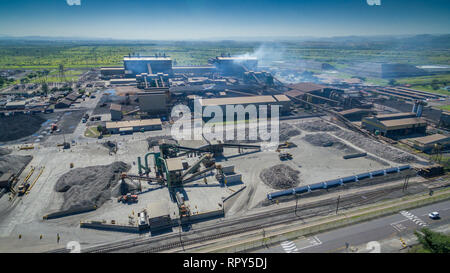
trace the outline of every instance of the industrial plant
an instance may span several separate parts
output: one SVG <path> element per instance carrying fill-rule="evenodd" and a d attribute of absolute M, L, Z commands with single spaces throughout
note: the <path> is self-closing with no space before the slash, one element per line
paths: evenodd
<path fill-rule="evenodd" d="M 450 137 L 444 113 L 438 116 L 426 105 L 433 100 L 449 100 L 447 96 L 406 88 L 306 82 L 288 83 L 278 80 L 271 67 L 261 66 L 256 56 L 236 56 L 226 53 L 211 59 L 203 66 L 176 66 L 170 56 L 162 52 L 147 56 L 131 53 L 123 57 L 123 65 L 89 70 L 78 83 L 72 83 L 71 91 L 58 91 L 46 96 L 10 92 L 0 111 L 3 120 L 17 126 L 2 136 L 0 151 L 0 199 L 3 209 L 1 215 L 5 222 L 20 224 L 7 227 L 10 233 L 33 242 L 43 232 L 35 249 L 65 253 L 67 249 L 41 239 L 56 234 L 65 242 L 72 239 L 94 242 L 85 246 L 85 252 L 117 252 L 205 251 L 199 243 L 214 239 L 222 241 L 235 234 L 265 231 L 275 234 L 274 226 L 295 224 L 297 212 L 312 219 L 341 211 L 348 212 L 374 204 L 437 190 L 448 186 L 447 167 L 442 164 L 442 155 L 450 148 Z M 252 117 L 249 108 L 267 107 L 269 113 L 265 118 L 279 122 L 276 147 L 268 149 L 264 140 L 257 134 L 252 138 L 252 130 L 258 126 L 261 116 Z M 234 125 L 231 134 L 225 126 L 215 129 L 215 138 L 211 139 L 203 133 L 211 117 L 173 115 L 174 109 L 181 104 L 193 113 L 198 109 L 203 112 L 214 106 L 224 113 L 215 124 Z M 194 139 L 174 133 L 175 124 L 183 118 L 188 120 L 194 135 L 198 129 L 200 138 Z M 243 112 L 235 113 L 231 124 L 226 118 L 230 107 L 242 106 Z M 403 112 L 388 104 L 394 100 L 405 106 Z M 390 67 L 381 66 L 381 77 L 388 76 Z M 232 236 L 227 243 L 239 245 L 239 241 Z M 230 249 L 213 244 L 211 248 L 226 251 Z M 72 86 L 84 87 L 83 92 L 73 91 Z M 227 133 L 235 137 L 228 140 Z"/>

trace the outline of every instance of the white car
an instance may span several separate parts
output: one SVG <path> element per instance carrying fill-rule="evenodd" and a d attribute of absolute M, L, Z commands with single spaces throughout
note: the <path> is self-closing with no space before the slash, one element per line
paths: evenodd
<path fill-rule="evenodd" d="M 439 213 L 437 212 L 430 212 L 428 216 L 432 219 L 439 219 L 440 217 Z"/>

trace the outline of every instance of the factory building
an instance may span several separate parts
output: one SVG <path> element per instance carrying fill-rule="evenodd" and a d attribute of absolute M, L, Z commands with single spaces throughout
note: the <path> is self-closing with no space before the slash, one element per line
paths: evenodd
<path fill-rule="evenodd" d="M 342 96 L 345 92 L 342 90 L 332 87 L 330 87 L 309 82 L 302 82 L 304 83 L 292 84 L 287 87 L 291 90 L 285 92 L 286 95 L 293 97 L 299 98 L 312 103 L 321 104 L 325 103 L 333 106 L 337 106 L 340 104 L 340 100 Z"/>
<path fill-rule="evenodd" d="M 253 71 L 249 71 L 244 73 L 244 75 L 243 79 L 245 84 L 261 84 L 269 86 L 273 86 L 274 84 L 274 79 L 271 73 L 264 71 L 257 72 Z"/>
<path fill-rule="evenodd" d="M 116 78 L 124 76 L 125 72 L 125 69 L 122 67 L 102 67 L 100 70 L 102 80 L 103 79 L 107 79 Z"/>
<path fill-rule="evenodd" d="M 350 74 L 366 77 L 387 78 L 412 77 L 419 76 L 425 76 L 430 74 L 428 72 L 413 65 L 408 64 L 390 63 L 377 63 L 365 62 L 351 65 L 343 70 Z"/>
<path fill-rule="evenodd" d="M 24 101 L 12 101 L 14 102 L 10 102 L 6 103 L 5 108 L 7 110 L 21 110 L 25 109 L 26 102 Z"/>
<path fill-rule="evenodd" d="M 450 128 L 450 112 L 448 111 L 442 111 L 441 114 L 439 122 L 439 125 L 445 128 Z"/>
<path fill-rule="evenodd" d="M 62 99 L 61 99 L 55 104 L 55 108 L 68 108 L 80 98 L 81 96 L 82 95 L 77 92 L 71 92 L 71 93 Z"/>
<path fill-rule="evenodd" d="M 288 113 L 290 110 L 290 105 L 291 101 L 287 96 L 283 95 L 277 95 L 273 96 L 269 95 L 263 96 L 256 96 L 236 97 L 232 97 L 216 98 L 195 100 L 193 104 L 197 103 L 201 106 L 203 110 L 208 106 L 220 106 L 225 116 L 226 114 L 226 109 L 227 105 L 241 105 L 245 107 L 248 105 L 255 105 L 258 113 L 259 113 L 259 106 L 264 105 L 270 106 L 275 105 L 280 105 L 280 113 Z M 268 107 L 268 113 L 270 116 L 270 107 Z"/>
<path fill-rule="evenodd" d="M 172 222 L 170 216 L 169 207 L 162 202 L 153 202 L 148 204 L 147 209 L 146 209 L 149 215 L 149 227 L 151 232 L 154 232 L 171 227 Z"/>
<path fill-rule="evenodd" d="M 55 108 L 59 109 L 62 108 L 69 108 L 72 103 L 73 102 L 69 100 L 64 98 L 65 99 L 63 99 L 59 101 L 55 104 Z"/>
<path fill-rule="evenodd" d="M 435 134 L 427 136 L 416 138 L 411 139 L 411 140 L 414 144 L 414 148 L 415 148 L 424 152 L 428 152 L 432 151 L 435 147 L 435 145 L 439 145 L 440 146 L 442 150 L 444 150 L 450 147 L 450 136 L 448 136 L 440 134 Z"/>
<path fill-rule="evenodd" d="M 122 119 L 122 109 L 121 105 L 117 104 L 111 104 L 110 108 L 111 118 L 112 121 L 117 121 Z"/>
<path fill-rule="evenodd" d="M 172 61 L 170 57 L 155 55 L 157 56 L 133 56 L 129 55 L 124 57 L 124 63 L 125 75 L 129 77 L 136 77 L 136 75 L 144 73 L 153 74 L 162 73 L 171 75 L 173 74 L 172 67 Z"/>
<path fill-rule="evenodd" d="M 136 85 L 136 78 L 120 78 L 118 79 L 112 79 L 110 80 L 110 84 L 115 85 Z"/>
<path fill-rule="evenodd" d="M 169 75 L 167 74 L 162 73 L 150 74 L 146 73 L 142 73 L 137 75 L 136 74 L 136 79 L 137 87 L 142 89 L 155 88 L 165 88 L 169 86 Z"/>
<path fill-rule="evenodd" d="M 363 118 L 361 127 L 376 134 L 380 133 L 379 134 L 386 137 L 394 138 L 399 136 L 403 136 L 413 134 L 425 134 L 426 132 L 427 122 L 418 115 L 418 113 L 399 113 L 395 114 L 378 115 L 374 117 L 369 117 Z"/>
<path fill-rule="evenodd" d="M 209 60 L 209 63 L 214 65 L 220 74 L 226 76 L 243 76 L 244 73 L 248 71 L 253 71 L 257 70 L 258 63 L 258 59 L 255 57 L 232 57 L 230 56 L 226 57 L 223 56 L 219 57 L 213 58 Z"/>
<path fill-rule="evenodd" d="M 216 67 L 214 66 L 193 66 L 191 67 L 173 67 L 172 69 L 174 74 L 182 74 L 196 76 L 205 76 L 213 73 L 216 72 Z"/>
<path fill-rule="evenodd" d="M 168 111 L 168 103 L 170 100 L 170 93 L 168 88 L 161 88 L 159 89 L 148 90 L 145 92 L 140 92 L 136 94 L 139 101 L 139 106 L 141 111 L 150 114 L 166 114 Z"/>
<path fill-rule="evenodd" d="M 160 119 L 145 119 L 143 120 L 120 121 L 112 122 L 106 122 L 106 128 L 110 134 L 115 134 L 119 133 L 121 134 L 125 134 L 134 132 L 145 131 L 162 130 L 162 124 Z"/>

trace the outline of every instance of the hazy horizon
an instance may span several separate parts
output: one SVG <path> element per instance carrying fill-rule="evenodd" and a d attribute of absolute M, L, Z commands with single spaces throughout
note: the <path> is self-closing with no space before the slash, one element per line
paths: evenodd
<path fill-rule="evenodd" d="M 111 0 L 107 1 L 97 0 L 2 0 L 0 4 L 0 34 L 8 36 L 35 36 L 69 38 L 129 40 L 200 40 L 268 38 L 279 37 L 288 39 L 305 37 L 318 38 L 326 38 L 352 36 L 386 36 L 393 35 L 446 34 L 450 28 L 450 1 L 436 0 L 425 1 L 413 0 L 381 1 L 381 5 L 369 5 L 366 0 L 354 0 L 338 1 L 324 0 L 320 1 L 306 0 L 301 1 L 287 0 L 274 1 L 270 0 L 218 0 L 214 1 L 198 0 L 169 0 L 160 2 L 137 0 Z"/>

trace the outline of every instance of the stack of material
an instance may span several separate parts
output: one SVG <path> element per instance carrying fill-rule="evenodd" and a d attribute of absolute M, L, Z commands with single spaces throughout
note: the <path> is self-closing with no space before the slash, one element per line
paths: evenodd
<path fill-rule="evenodd" d="M 280 133 L 279 137 L 279 141 L 283 142 L 287 141 L 292 137 L 297 136 L 301 134 L 301 131 L 290 124 L 284 123 L 280 123 L 280 127 L 279 132 Z"/>
<path fill-rule="evenodd" d="M 354 153 L 358 152 L 357 150 L 347 145 L 331 135 L 327 133 L 319 133 L 315 134 L 309 134 L 304 137 L 303 136 L 303 140 L 315 146 L 326 147 L 332 147 L 343 151 L 347 153 Z"/>
<path fill-rule="evenodd" d="M 335 133 L 335 135 L 350 142 L 356 146 L 361 148 L 382 158 L 398 163 L 409 163 L 418 162 L 417 158 L 414 156 L 398 149 L 396 149 L 388 145 L 380 143 L 375 141 L 353 132 L 343 130 Z"/>
<path fill-rule="evenodd" d="M 2 156 L 10 154 L 12 151 L 10 149 L 6 148 L 1 148 L 0 146 L 0 156 Z"/>
<path fill-rule="evenodd" d="M 82 208 L 95 206 L 99 207 L 107 200 L 111 198 L 114 187 L 118 184 L 121 172 L 127 172 L 130 168 L 130 166 L 123 162 L 115 162 L 109 165 L 95 166 L 74 169 L 60 177 L 55 186 L 55 192 L 63 192 L 64 201 L 61 210 L 77 209 Z"/>
<path fill-rule="evenodd" d="M 5 173 L 10 172 L 16 175 L 18 175 L 25 166 L 27 166 L 32 159 L 33 157 L 29 155 L 25 156 L 17 155 L 10 155 L 11 152 L 12 151 L 6 148 L 0 148 L 0 176 L 4 174 Z"/>
<path fill-rule="evenodd" d="M 226 140 L 225 139 L 225 143 L 249 143 L 264 142 L 260 134 L 262 129 L 257 127 L 255 122 L 251 124 L 254 134 L 256 135 L 256 139 L 254 139 L 254 135 L 250 135 L 250 131 L 249 126 L 246 126 L 244 132 L 244 128 L 234 128 L 234 136 L 233 132 L 229 132 L 234 138 L 234 140 Z M 274 132 L 279 134 L 279 141 L 284 142 L 295 136 L 300 135 L 301 131 L 297 128 L 293 127 L 291 124 L 285 123 L 280 123 L 279 125 L 278 132 Z M 272 131 L 270 121 L 266 130 L 270 137 L 273 133 Z M 224 135 L 222 136 L 226 139 L 228 131 L 224 131 Z M 239 130 L 243 131 L 244 134 L 241 136 L 238 135 L 238 133 L 242 133 Z M 243 138 L 243 140 L 238 140 L 238 137 Z"/>
<path fill-rule="evenodd" d="M 326 122 L 322 120 L 320 120 L 316 121 L 303 123 L 299 123 L 295 124 L 296 126 L 297 127 L 303 130 L 309 131 L 312 132 L 323 132 L 336 131 L 340 130 L 340 128 L 332 124 Z"/>
<path fill-rule="evenodd" d="M 297 186 L 300 182 L 299 177 L 300 172 L 284 164 L 280 164 L 264 169 L 260 174 L 260 178 L 265 184 L 274 189 L 287 189 L 292 188 Z"/>
<path fill-rule="evenodd" d="M 9 116 L 0 118 L 0 128 L 2 128 L 2 131 L 0 135 L 0 142 L 15 140 L 30 136 L 37 132 L 41 127 L 41 125 L 47 120 L 38 115 L 13 115 Z"/>

